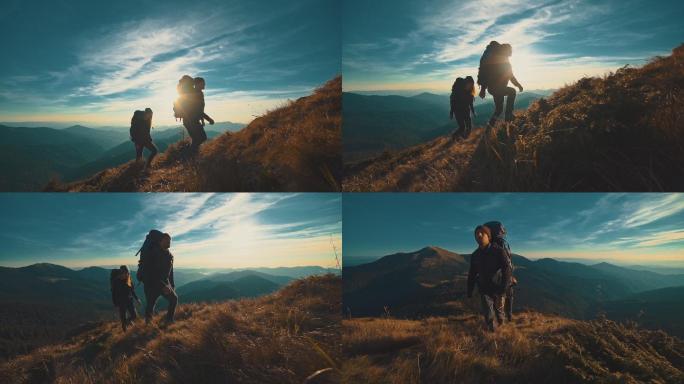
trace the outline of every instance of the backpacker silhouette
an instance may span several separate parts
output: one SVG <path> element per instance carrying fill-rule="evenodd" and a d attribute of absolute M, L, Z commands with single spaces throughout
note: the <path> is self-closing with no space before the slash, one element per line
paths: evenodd
<path fill-rule="evenodd" d="M 154 260 L 154 250 L 158 245 L 163 236 L 162 232 L 153 228 L 146 236 L 145 240 L 136 255 L 140 255 L 136 277 L 139 282 L 143 282 L 146 278 L 150 277 L 157 264 L 156 260 Z"/>
<path fill-rule="evenodd" d="M 110 288 L 112 292 L 112 294 L 115 290 L 115 284 L 117 284 L 121 275 L 125 272 L 118 268 L 116 269 L 112 269 L 110 272 Z M 113 294 L 112 299 L 114 305 L 118 305 L 118 304 L 114 295 Z"/>
<path fill-rule="evenodd" d="M 478 70 L 477 80 L 477 84 L 484 88 L 488 88 L 491 84 L 494 73 L 495 66 L 492 59 L 496 56 L 501 46 L 501 44 L 496 41 L 491 41 L 483 53 L 480 59 L 480 64 Z"/>
<path fill-rule="evenodd" d="M 136 110 L 133 115 L 131 120 L 131 124 L 129 132 L 132 141 L 137 142 L 142 142 L 149 138 L 150 134 L 148 124 L 148 122 L 145 118 L 145 111 Z"/>
<path fill-rule="evenodd" d="M 193 114 L 194 94 L 194 79 L 188 75 L 182 76 L 177 85 L 177 90 L 179 97 L 174 102 L 173 109 L 175 118 L 182 120 L 186 118 L 191 118 Z"/>

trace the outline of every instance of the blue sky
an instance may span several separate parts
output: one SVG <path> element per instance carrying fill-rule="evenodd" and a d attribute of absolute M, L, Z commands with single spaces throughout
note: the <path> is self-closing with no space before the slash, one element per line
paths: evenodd
<path fill-rule="evenodd" d="M 542 89 L 557 88 L 587 75 L 601 75 L 626 64 L 641 65 L 651 56 L 666 54 L 684 41 L 684 2 L 677 0 L 650 1 L 646 0 L 613 0 L 599 1 L 577 0 L 479 0 L 457 1 L 431 0 L 420 1 L 400 0 L 344 0 L 343 5 L 343 67 L 345 91 L 400 90 L 426 90 L 448 93 L 454 78 L 465 75 L 476 76 L 480 55 L 489 41 L 509 42 L 513 47 L 512 62 L 516 76 L 526 89 Z"/>
<path fill-rule="evenodd" d="M 133 110 L 149 106 L 156 111 L 155 122 L 161 125 L 173 123 L 172 104 L 176 96 L 175 86 L 183 73 L 203 77 L 207 80 L 206 111 L 218 121 L 247 122 L 290 99 L 310 94 L 313 89 L 340 73 L 340 13 L 338 0 L 300 0 L 294 1 L 262 0 L 253 2 L 233 0 L 162 1 L 158 0 L 134 1 L 65 1 L 7 0 L 0 10 L 0 37 L 5 54 L 0 62 L 0 121 L 70 121 L 96 125 L 127 125 Z"/>
<path fill-rule="evenodd" d="M 379 257 L 398 252 L 414 251 L 429 245 L 439 246 L 460 253 L 469 253 L 477 247 L 472 232 L 477 225 L 493 220 L 501 220 L 508 229 L 508 240 L 514 252 L 532 258 L 542 257 L 589 259 L 625 264 L 684 265 L 684 194 L 659 194 L 529 193 L 508 194 L 470 193 L 447 194 L 443 193 L 384 193 L 360 194 L 345 194 L 343 202 L 345 256 L 358 258 Z"/>
<path fill-rule="evenodd" d="M 316 265 L 333 268 L 336 264 L 332 243 L 341 251 L 341 198 L 340 194 L 310 193 L 305 194 L 231 193 L 214 194 L 206 193 L 188 194 L 184 193 L 124 194 L 111 193 L 89 194 L 35 194 L 5 193 L 0 196 L 0 241 L 3 245 L 0 251 L 0 266 L 22 266 L 40 262 L 48 262 L 74 267 L 127 264 L 132 266 L 137 262 L 136 253 L 149 229 L 156 228 L 169 233 L 173 237 L 171 250 L 175 257 L 175 265 L 182 267 L 229 268 L 294 266 Z"/>

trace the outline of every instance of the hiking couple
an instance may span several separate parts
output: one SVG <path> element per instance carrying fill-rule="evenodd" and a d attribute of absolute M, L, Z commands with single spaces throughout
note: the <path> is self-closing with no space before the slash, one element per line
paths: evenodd
<path fill-rule="evenodd" d="M 206 86 L 205 80 L 200 77 L 193 78 L 185 74 L 179 81 L 177 87 L 179 97 L 174 103 L 173 109 L 175 118 L 182 119 L 183 124 L 192 140 L 191 147 L 191 153 L 197 153 L 199 146 L 208 139 L 204 128 L 205 120 L 214 125 L 214 120 L 204 112 L 205 103 L 203 90 Z M 149 170 L 153 159 L 158 154 L 158 150 L 151 137 L 153 112 L 150 107 L 142 111 L 136 109 L 131 120 L 130 133 L 131 141 L 135 144 L 136 156 L 136 161 L 141 161 L 143 157 L 143 151 L 146 147 L 150 153 L 144 165 L 143 171 Z"/>
<path fill-rule="evenodd" d="M 153 315 L 155 306 L 159 296 L 163 296 L 169 303 L 164 323 L 166 325 L 173 323 L 175 310 L 178 303 L 178 298 L 175 292 L 175 284 L 173 274 L 173 256 L 170 252 L 171 238 L 168 233 L 163 233 L 157 230 L 150 230 L 142 246 L 136 255 L 141 254 L 136 275 L 138 281 L 143 283 L 146 303 L 145 314 L 146 325 L 150 323 Z M 137 319 L 137 313 L 135 308 L 134 301 L 140 305 L 140 301 L 136 294 L 128 268 L 123 264 L 119 269 L 112 270 L 110 280 L 113 304 L 118 308 L 122 327 L 124 331 Z"/>
<path fill-rule="evenodd" d="M 476 285 L 481 297 L 481 305 L 486 326 L 491 331 L 495 331 L 496 327 L 504 324 L 504 314 L 509 323 L 512 319 L 513 286 L 517 285 L 517 280 L 512 276 L 513 267 L 511 258 L 510 247 L 505 239 L 506 231 L 501 222 L 493 221 L 476 227 L 474 234 L 479 247 L 471 254 L 470 267 L 467 282 L 467 297 L 471 298 Z"/>
<path fill-rule="evenodd" d="M 508 81 L 512 82 L 522 93 L 523 88 L 513 74 L 510 58 L 512 54 L 512 46 L 508 44 L 501 44 L 496 41 L 491 41 L 481 56 L 477 82 L 480 86 L 479 96 L 484 100 L 487 90 L 494 99 L 495 109 L 488 123 L 488 129 L 493 126 L 504 110 L 504 97 L 506 102 L 505 111 L 505 122 L 513 121 L 513 114 L 516 90 L 508 86 Z M 453 135 L 453 139 L 467 138 L 472 129 L 471 110 L 472 118 L 476 116 L 473 104 L 476 93 L 474 81 L 470 75 L 463 79 L 458 77 L 452 87 L 452 92 L 450 98 L 450 119 L 456 118 L 459 128 Z"/>

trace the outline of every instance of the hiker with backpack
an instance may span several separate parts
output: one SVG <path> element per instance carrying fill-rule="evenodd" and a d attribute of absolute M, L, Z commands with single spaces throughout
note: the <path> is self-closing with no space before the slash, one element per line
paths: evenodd
<path fill-rule="evenodd" d="M 135 320 L 137 319 L 137 314 L 134 303 L 134 299 L 140 305 L 140 301 L 136 294 L 127 266 L 123 265 L 118 269 L 113 269 L 110 274 L 110 282 L 113 304 L 118 308 L 122 327 L 124 332 L 126 331 L 128 326 Z"/>
<path fill-rule="evenodd" d="M 157 230 L 151 230 L 148 234 L 139 252 L 140 256 L 137 277 L 144 285 L 144 289 L 146 301 L 145 318 L 146 323 L 149 324 L 152 318 L 155 306 L 159 296 L 163 296 L 169 303 L 165 319 L 167 325 L 173 323 L 175 311 L 178 301 L 178 297 L 175 291 L 175 284 L 173 274 L 173 256 L 169 250 L 171 242 L 171 238 L 169 234 L 161 232 Z"/>
<path fill-rule="evenodd" d="M 136 161 L 142 160 L 144 147 L 151 151 L 144 166 L 144 170 L 148 170 L 154 157 L 158 154 L 158 149 L 151 139 L 151 125 L 153 114 L 151 108 L 147 108 L 143 111 L 137 110 L 135 111 L 131 120 L 130 133 L 131 141 L 134 143 L 136 152 Z"/>
<path fill-rule="evenodd" d="M 474 97 L 476 93 L 472 76 L 467 76 L 465 79 L 458 77 L 452 86 L 452 92 L 450 96 L 450 119 L 455 118 L 459 127 L 457 131 L 453 134 L 452 139 L 456 140 L 459 138 L 467 139 L 472 129 L 471 111 L 474 118 L 476 115 L 473 104 L 474 102 Z"/>
<path fill-rule="evenodd" d="M 214 124 L 214 120 L 204 112 L 205 104 L 203 91 L 206 84 L 203 78 L 199 77 L 194 79 L 190 76 L 184 75 L 179 81 L 177 88 L 179 94 L 179 98 L 174 104 L 174 116 L 181 119 L 183 124 L 192 140 L 190 149 L 192 153 L 197 153 L 201 144 L 207 140 L 207 136 L 204 127 L 204 120 L 208 120 L 210 124 Z"/>
<path fill-rule="evenodd" d="M 523 87 L 514 76 L 509 58 L 512 56 L 512 46 L 509 44 L 500 44 L 493 40 L 486 48 L 480 60 L 477 83 L 481 86 L 479 94 L 481 98 L 485 97 L 487 91 L 494 97 L 495 110 L 488 124 L 490 128 L 494 125 L 504 110 L 504 98 L 506 99 L 505 116 L 505 121 L 509 122 L 513 120 L 513 113 L 516 94 L 516 90 L 508 86 L 508 82 L 511 82 L 523 93 Z"/>
<path fill-rule="evenodd" d="M 488 227 L 481 225 L 475 228 L 474 235 L 479 247 L 471 254 L 470 267 L 467 282 L 467 297 L 471 298 L 476 284 L 481 297 L 481 304 L 485 323 L 489 331 L 495 331 L 496 327 L 503 324 L 504 316 L 501 298 L 510 284 L 511 278 L 511 269 L 504 250 L 502 247 L 492 242 L 492 234 Z"/>
<path fill-rule="evenodd" d="M 491 235 L 491 241 L 495 244 L 502 248 L 507 258 L 511 271 L 511 281 L 510 285 L 506 287 L 506 290 L 504 295 L 500 297 L 501 302 L 507 321 L 512 321 L 513 295 L 515 286 L 517 286 L 517 279 L 513 274 L 514 268 L 512 260 L 512 256 L 509 243 L 506 239 L 507 232 L 506 229 L 502 223 L 498 221 L 490 221 L 482 225 L 489 228 Z"/>

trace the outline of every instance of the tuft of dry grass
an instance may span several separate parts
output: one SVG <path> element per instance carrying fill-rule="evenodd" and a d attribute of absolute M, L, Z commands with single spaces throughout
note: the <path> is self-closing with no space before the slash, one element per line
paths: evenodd
<path fill-rule="evenodd" d="M 203 144 L 197 157 L 189 154 L 189 139 L 181 141 L 171 146 L 154 160 L 151 173 L 142 172 L 142 164 L 132 161 L 121 166 L 105 170 L 86 180 L 64 185 L 52 181 L 45 187 L 45 191 L 67 191 L 74 192 L 97 191 L 144 191 L 148 192 L 235 191 L 317 191 L 322 192 L 339 191 L 342 172 L 341 143 L 341 77 L 338 76 L 314 91 L 312 95 L 292 101 L 253 120 L 248 126 L 237 132 L 227 132 Z"/>
<path fill-rule="evenodd" d="M 340 337 L 341 277 L 327 274 L 299 280 L 271 295 L 255 299 L 232 301 L 216 304 L 180 304 L 175 324 L 165 328 L 159 326 L 159 318 L 155 318 L 154 325 L 146 326 L 142 320 L 123 334 L 118 323 L 112 322 L 81 334 L 63 344 L 41 348 L 28 355 L 17 358 L 0 365 L 0 383 L 137 383 L 141 382 L 172 383 L 200 382 L 205 383 L 231 382 L 254 383 L 300 383 L 316 372 L 323 370 L 309 383 L 326 383 L 339 378 L 339 362 L 341 358 Z"/>
<path fill-rule="evenodd" d="M 684 381 L 684 342 L 664 333 L 628 328 L 608 320 L 578 321 L 531 312 L 519 314 L 512 323 L 506 324 L 493 333 L 484 330 L 480 316 L 470 315 L 409 320 L 370 318 L 343 320 L 343 342 L 346 359 L 342 367 L 342 381 L 346 383 L 440 383 L 444 382 L 473 383 L 602 383 L 613 382 L 636 383 L 643 382 L 674 383 Z"/>

